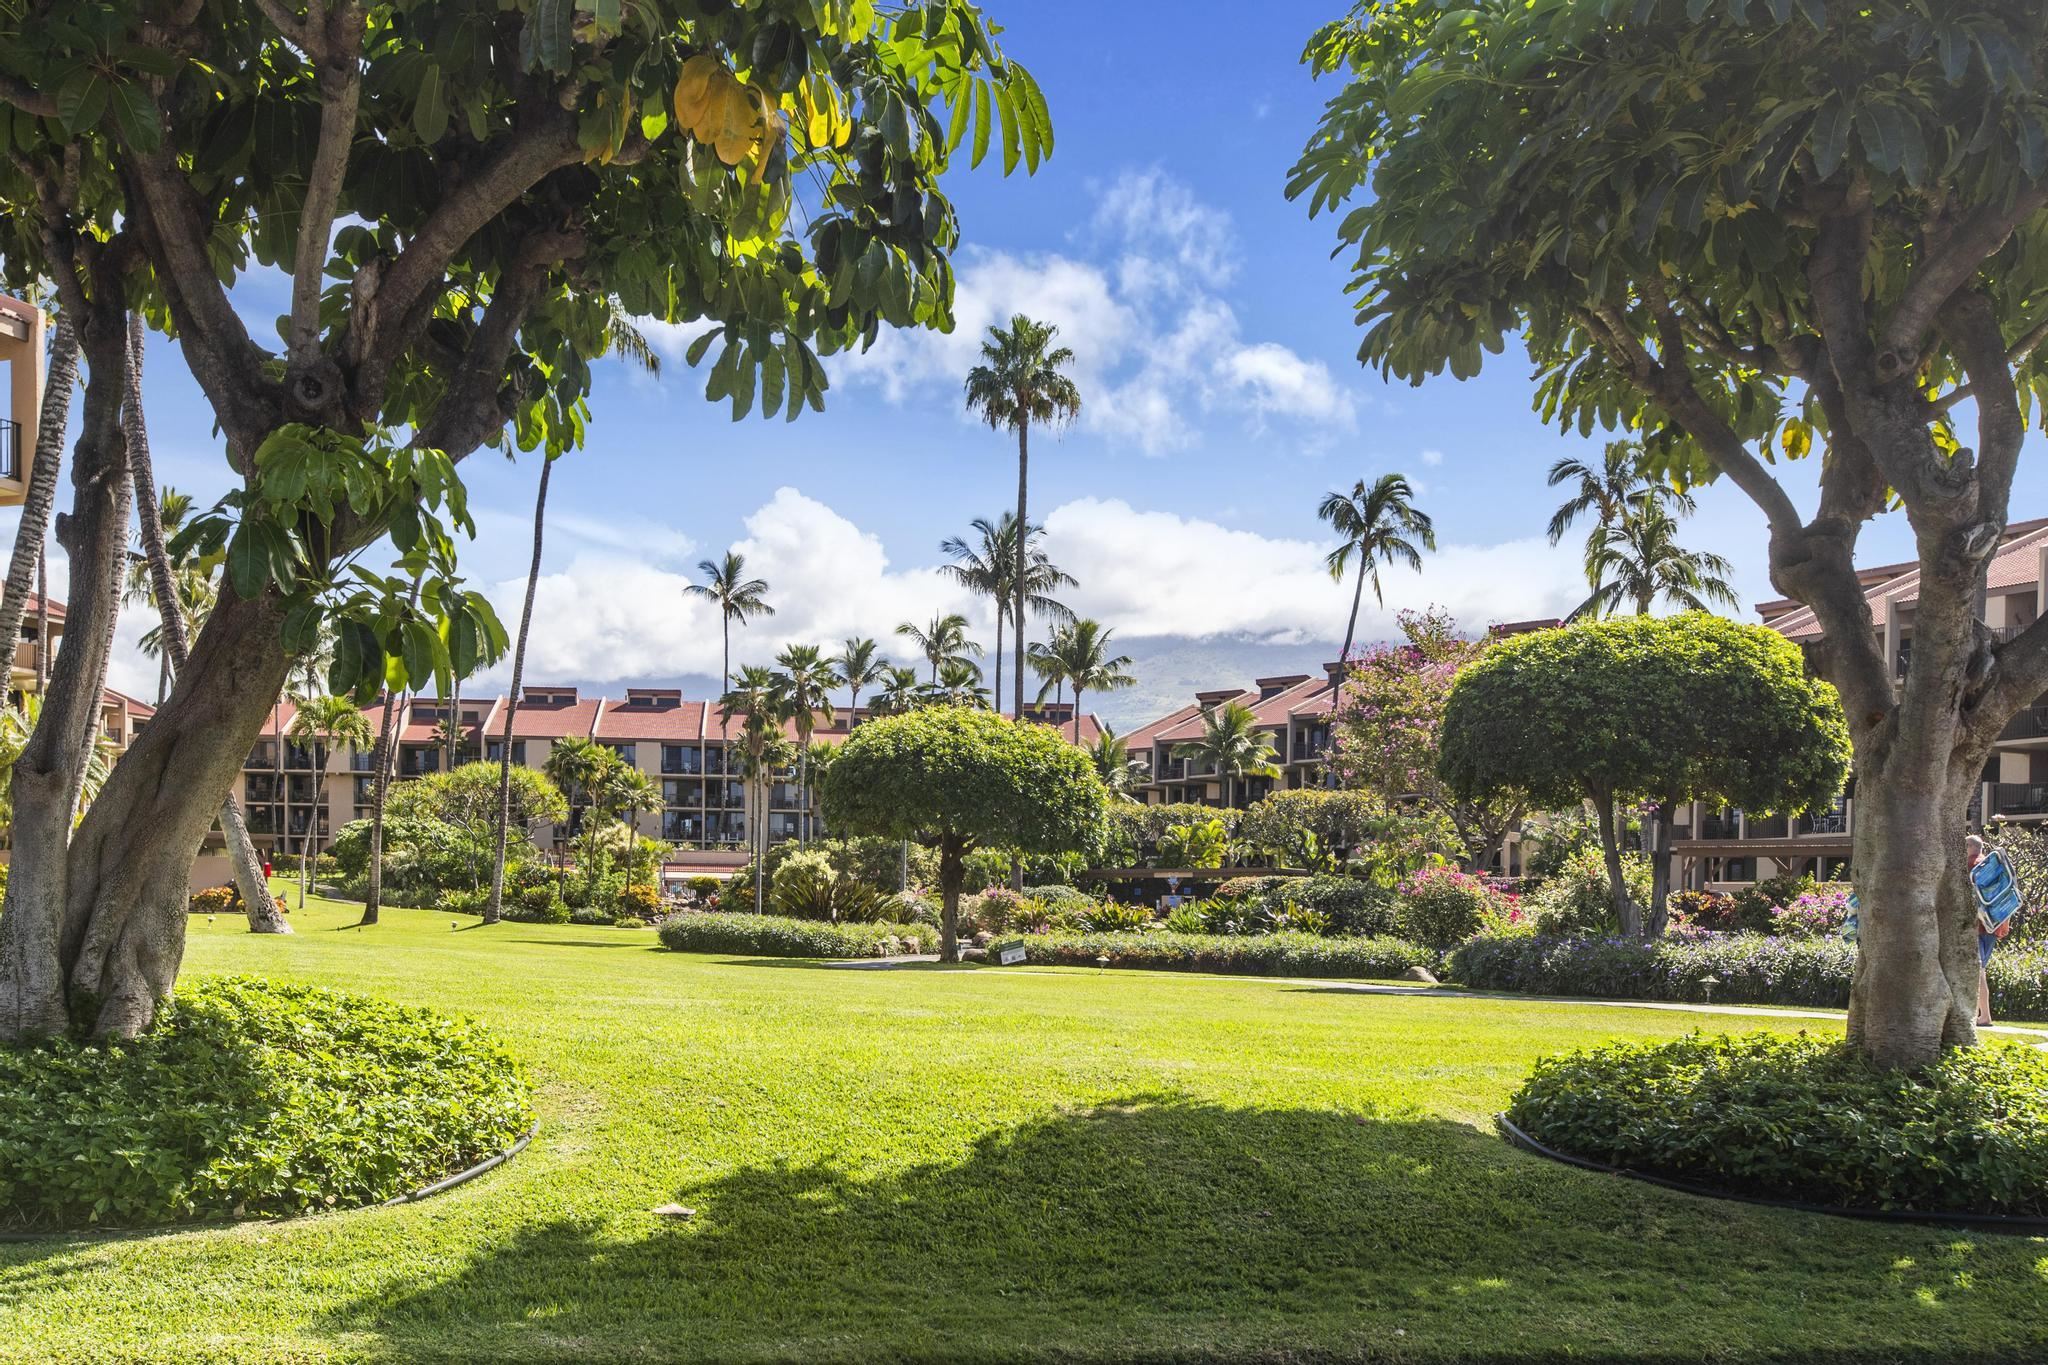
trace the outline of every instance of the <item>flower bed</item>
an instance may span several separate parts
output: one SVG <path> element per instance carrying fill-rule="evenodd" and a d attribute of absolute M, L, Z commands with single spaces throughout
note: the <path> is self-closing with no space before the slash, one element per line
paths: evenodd
<path fill-rule="evenodd" d="M 937 929 L 923 924 L 830 923 L 734 912 L 682 912 L 662 921 L 658 933 L 664 947 L 674 951 L 840 959 L 880 957 L 937 952 L 939 940 Z"/>
<path fill-rule="evenodd" d="M 1434 967 L 1437 955 L 1419 945 L 1385 936 L 1333 937 L 1288 931 L 1256 936 L 1188 934 L 1154 930 L 1118 933 L 1049 932 L 1025 938 L 1030 963 L 1089 966 L 1105 965 L 1120 968 L 1258 975 L 1394 979 L 1413 966 Z"/>
<path fill-rule="evenodd" d="M 1670 1043 L 1613 1045 L 1542 1060 L 1509 1107 L 1508 1119 L 1537 1141 L 1567 1155 L 1746 1195 L 1851 1208 L 2019 1215 L 2048 1214 L 2048 1053 L 2004 1043 L 1952 1051 L 1915 1074 L 1880 1068 L 1837 1040 L 1757 1034 L 1742 1037 L 1694 1035 Z"/>
<path fill-rule="evenodd" d="M 1701 1002 L 1706 996 L 1703 978 L 1714 975 L 1713 1000 L 1724 1003 L 1846 1008 L 1854 970 L 1856 947 L 1840 938 L 1801 938 L 1746 934 L 1704 934 L 1688 939 L 1669 938 L 1658 942 L 1509 932 L 1478 935 L 1451 952 L 1445 969 L 1449 980 L 1478 989 L 1603 998 Z M 2048 948 L 2007 946 L 1994 955 L 1989 972 L 1994 1016 L 2018 1019 L 2048 1019 Z"/>
<path fill-rule="evenodd" d="M 131 1042 L 86 1044 L 63 1038 L 32 1047 L 0 1049 L 0 1222 L 31 1227 L 95 1224 L 141 1226 L 232 1216 L 279 1216 L 383 1202 L 464 1169 L 511 1146 L 534 1122 L 528 1089 L 511 1058 L 473 1024 L 368 998 L 243 978 L 183 983 L 148 1035 Z"/>

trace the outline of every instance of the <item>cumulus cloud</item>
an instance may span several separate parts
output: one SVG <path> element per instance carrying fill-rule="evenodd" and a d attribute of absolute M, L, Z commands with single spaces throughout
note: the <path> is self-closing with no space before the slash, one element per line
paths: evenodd
<path fill-rule="evenodd" d="M 1249 430 L 1290 429 L 1311 449 L 1356 426 L 1356 399 L 1323 362 L 1304 357 L 1278 341 L 1248 339 L 1223 292 L 1235 274 L 1235 235 L 1228 214 L 1200 202 L 1188 189 L 1156 169 L 1127 174 L 1102 189 L 1087 224 L 1075 234 L 1076 254 L 966 250 L 958 263 L 953 333 L 886 332 L 869 351 L 833 360 L 835 380 L 878 387 L 890 401 L 905 401 L 937 389 L 954 389 L 975 362 L 986 329 L 1020 312 L 1055 324 L 1075 355 L 1074 373 L 1085 395 L 1081 426 L 1156 456 L 1196 441 L 1197 420 L 1235 419 Z"/>

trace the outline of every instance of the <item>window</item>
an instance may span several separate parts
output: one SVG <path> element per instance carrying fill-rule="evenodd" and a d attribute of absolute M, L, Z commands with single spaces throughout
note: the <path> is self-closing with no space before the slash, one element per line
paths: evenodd
<path fill-rule="evenodd" d="M 608 748 L 622 760 L 628 766 L 636 766 L 636 746 L 632 743 L 607 743 L 603 746 Z"/>
<path fill-rule="evenodd" d="M 696 745 L 664 744 L 662 748 L 661 771 L 666 774 L 696 775 L 703 771 L 702 752 Z"/>
<path fill-rule="evenodd" d="M 523 767 L 527 764 L 525 740 L 515 739 L 512 744 L 512 762 Z M 492 740 L 487 742 L 487 753 L 488 761 L 502 763 L 504 748 L 502 740 Z"/>

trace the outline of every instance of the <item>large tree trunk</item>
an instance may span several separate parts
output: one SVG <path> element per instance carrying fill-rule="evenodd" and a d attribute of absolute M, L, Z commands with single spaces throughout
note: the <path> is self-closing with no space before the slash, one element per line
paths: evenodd
<path fill-rule="evenodd" d="M 1625 937 L 1639 937 L 1641 926 L 1639 911 L 1628 891 L 1621 853 L 1614 800 L 1610 794 L 1603 793 L 1592 796 L 1602 846 L 1603 858 L 1609 881 L 1610 897 L 1619 931 Z"/>
<path fill-rule="evenodd" d="M 940 958 L 944 963 L 959 962 L 958 919 L 959 904 L 964 874 L 964 849 L 959 838 L 947 835 L 941 841 L 939 870 L 941 891 Z"/>
<path fill-rule="evenodd" d="M 1645 828 L 1649 837 L 1652 878 L 1650 903 L 1645 926 L 1645 936 L 1653 939 L 1661 937 L 1667 928 L 1669 915 L 1668 901 L 1671 888 L 1673 858 L 1672 849 L 1672 808 L 1675 803 L 1667 798 L 1659 802 L 1654 812 L 1645 817 Z"/>
<path fill-rule="evenodd" d="M 44 564 L 44 551 L 62 463 L 62 452 L 76 380 L 79 343 L 69 315 L 58 314 L 39 417 L 38 433 L 16 538 L 0 600 L 0 641 L 6 642 L 10 668 L 31 590 L 47 591 L 35 581 Z M 42 690 L 47 664 L 47 611 L 38 611 L 43 626 L 38 644 L 38 690 Z"/>
<path fill-rule="evenodd" d="M 501 737 L 501 768 L 495 824 L 492 886 L 482 921 L 493 925 L 501 920 L 509 820 L 511 771 L 515 720 L 521 693 L 524 660 L 542 557 L 545 509 L 553 460 L 544 453 L 535 508 L 533 550 L 515 647 L 505 721 Z"/>
<path fill-rule="evenodd" d="M 1019 457 L 1014 597 L 1015 659 L 1013 682 L 1013 716 L 1021 721 L 1024 713 L 1023 681 L 1026 664 L 1025 641 L 1027 633 L 1027 573 L 1030 526 L 1027 512 L 1028 476 L 1028 419 L 1021 419 L 1018 428 Z M 1000 710 L 1000 696 L 995 709 Z"/>
<path fill-rule="evenodd" d="M 183 670 L 189 654 L 182 603 L 171 568 L 162 525 L 141 394 L 144 330 L 139 314 L 131 317 L 129 328 L 129 365 L 124 416 L 124 432 L 140 537 L 160 618 L 160 707 L 165 699 L 165 684 L 172 670 Z M 271 894 L 251 838 L 231 790 L 222 803 L 219 822 L 251 933 L 291 933 L 291 928 Z"/>

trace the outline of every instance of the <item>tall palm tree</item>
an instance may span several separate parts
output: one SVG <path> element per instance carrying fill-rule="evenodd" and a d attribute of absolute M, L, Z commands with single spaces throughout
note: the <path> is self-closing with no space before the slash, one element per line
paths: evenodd
<path fill-rule="evenodd" d="M 982 708 L 989 707 L 989 692 L 982 684 L 983 674 L 979 667 L 964 658 L 947 658 L 939 667 L 937 680 L 925 690 L 928 699 L 935 704 L 955 705 Z"/>
<path fill-rule="evenodd" d="M 50 641 L 45 547 L 59 483 L 71 401 L 76 388 L 80 345 L 69 315 L 59 309 L 50 336 L 50 346 L 33 451 L 20 521 L 0 598 L 0 637 L 11 651 L 19 640 L 30 597 L 35 596 L 38 627 L 37 693 L 46 691 Z"/>
<path fill-rule="evenodd" d="M 1089 691 L 1115 691 L 1134 686 L 1137 679 L 1127 671 L 1133 661 L 1130 656 L 1108 654 L 1111 632 L 1092 619 L 1080 619 L 1055 632 L 1042 654 L 1050 671 L 1047 687 L 1057 681 L 1073 688 L 1072 739 L 1078 746 L 1082 696 Z M 1038 698 L 1042 704 L 1047 688 L 1042 688 Z"/>
<path fill-rule="evenodd" d="M 544 774 L 561 790 L 568 804 L 572 825 L 579 806 L 585 813 L 577 831 L 586 852 L 580 857 L 583 877 L 588 878 L 594 873 L 597 846 L 596 839 L 607 786 L 622 763 L 616 753 L 588 737 L 572 735 L 555 740 L 542 766 Z"/>
<path fill-rule="evenodd" d="M 808 843 L 810 798 L 809 763 L 812 736 L 820 717 L 829 725 L 835 717 L 829 694 L 837 682 L 837 676 L 816 645 L 789 645 L 777 657 L 778 672 L 774 674 L 777 699 L 795 729 L 798 748 L 798 786 L 801 799 L 798 838 L 800 843 Z"/>
<path fill-rule="evenodd" d="M 1659 598 L 1688 610 L 1712 610 L 1712 604 L 1734 607 L 1740 602 L 1726 578 L 1733 570 L 1727 559 L 1711 552 L 1686 550 L 1677 543 L 1677 521 L 1661 505 L 1653 503 L 1624 513 L 1614 526 L 1597 528 L 1588 542 L 1585 570 L 1592 593 L 1567 619 L 1576 620 L 1611 615 L 1632 604 L 1637 615 L 1648 615 Z"/>
<path fill-rule="evenodd" d="M 877 641 L 864 637 L 850 637 L 843 642 L 839 653 L 832 660 L 838 685 L 849 687 L 849 731 L 859 723 L 859 699 L 862 691 L 885 681 L 889 677 L 890 663 L 880 655 Z"/>
<path fill-rule="evenodd" d="M 1548 526 L 1549 543 L 1557 545 L 1580 515 L 1591 512 L 1596 516 L 1596 530 L 1616 526 L 1626 512 L 1661 503 L 1680 515 L 1689 515 L 1695 508 L 1690 494 L 1647 476 L 1644 470 L 1645 450 L 1639 442 L 1619 440 L 1606 443 L 1601 464 L 1596 468 L 1576 458 L 1561 459 L 1552 466 L 1547 480 L 1550 487 L 1565 487 L 1572 495 L 1556 510 Z"/>
<path fill-rule="evenodd" d="M 888 669 L 872 707 L 873 712 L 878 715 L 896 715 L 915 709 L 919 703 L 922 684 L 913 667 L 891 665 Z"/>
<path fill-rule="evenodd" d="M 324 788 L 328 763 L 342 747 L 370 750 L 376 739 L 363 712 L 350 697 L 318 696 L 293 696 L 294 716 L 286 731 L 286 739 L 312 747 L 314 755 L 314 788 L 313 815 L 300 846 L 299 908 L 303 909 L 310 875 L 313 847 L 318 837 L 318 816 L 324 804 Z"/>
<path fill-rule="evenodd" d="M 1013 595 L 1009 589 L 1015 575 L 1014 533 L 1016 524 L 1014 513 L 1006 512 L 993 524 L 986 518 L 975 518 L 970 524 L 976 534 L 975 542 L 955 535 L 941 542 L 941 551 L 952 559 L 942 570 L 973 593 L 990 598 L 995 604 L 994 690 L 1000 706 L 1004 657 L 1004 634 Z"/>
<path fill-rule="evenodd" d="M 1176 744 L 1173 755 L 1206 765 L 1221 778 L 1226 808 L 1235 808 L 1237 788 L 1249 777 L 1277 778 L 1281 771 L 1274 761 L 1279 757 L 1269 737 L 1258 728 L 1255 716 L 1249 708 L 1233 700 L 1204 716 L 1204 734 L 1200 739 Z"/>
<path fill-rule="evenodd" d="M 502 728 L 499 791 L 495 818 L 492 884 L 482 921 L 486 924 L 497 924 L 502 916 L 504 877 L 509 830 L 512 760 L 516 717 L 521 695 L 524 662 L 543 551 L 545 512 L 554 457 L 543 451 L 534 516 L 533 548 L 514 650 L 505 717 Z"/>
<path fill-rule="evenodd" d="M 786 715 L 773 672 L 760 666 L 744 666 L 732 686 L 721 698 L 720 710 L 727 722 L 736 717 L 742 721 L 741 737 L 747 796 L 746 820 L 751 859 L 755 875 L 755 913 L 763 912 L 763 864 L 765 860 L 769 779 L 768 753 L 780 736 L 780 726 Z"/>
<path fill-rule="evenodd" d="M 938 683 L 942 664 L 950 660 L 965 660 L 982 656 L 982 647 L 967 637 L 968 622 L 962 614 L 953 613 L 935 616 L 927 626 L 921 628 L 911 621 L 898 624 L 895 633 L 911 640 L 927 660 L 930 666 L 932 683 Z"/>
<path fill-rule="evenodd" d="M 773 616 L 776 610 L 764 599 L 771 587 L 764 579 L 746 577 L 744 556 L 728 550 L 722 561 L 702 560 L 698 566 L 706 580 L 703 584 L 689 584 L 684 591 L 714 603 L 721 613 L 724 648 L 723 687 L 729 692 L 733 685 L 730 663 L 730 627 L 735 620 L 744 625 L 752 616 Z"/>
<path fill-rule="evenodd" d="M 1113 796 L 1126 801 L 1137 801 L 1132 789 L 1143 780 L 1144 768 L 1140 761 L 1131 757 L 1127 741 L 1116 734 L 1110 726 L 1104 724 L 1100 735 L 1087 751 L 1091 763 L 1097 775 Z"/>
<path fill-rule="evenodd" d="M 1018 441 L 1018 494 L 1015 518 L 1019 528 L 1029 528 L 1028 501 L 1029 432 L 1033 425 L 1057 425 L 1074 419 L 1081 407 L 1081 392 L 1064 371 L 1075 361 L 1071 349 L 1053 344 L 1058 331 L 1054 325 L 1035 321 L 1020 313 L 1013 316 L 1007 329 L 992 325 L 981 347 L 982 362 L 971 369 L 964 384 L 967 409 L 980 414 L 992 428 L 1014 430 Z M 1023 709 L 1024 644 L 1021 631 L 1027 615 L 1027 545 L 1029 533 L 1018 535 L 1014 552 L 1016 581 L 1012 585 L 1013 617 L 1019 628 L 1015 651 L 1014 710 L 1020 716 Z"/>
<path fill-rule="evenodd" d="M 1378 603 L 1384 603 L 1379 574 L 1382 567 L 1401 562 L 1418 571 L 1421 567 L 1420 549 L 1436 549 L 1432 520 L 1412 505 L 1413 489 L 1401 474 L 1385 474 L 1369 486 L 1361 479 L 1349 493 L 1332 491 L 1321 502 L 1317 513 L 1342 540 L 1325 558 L 1332 579 L 1341 583 L 1356 557 L 1358 574 L 1341 657 L 1349 659 L 1364 585 L 1370 581 Z"/>

